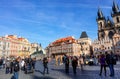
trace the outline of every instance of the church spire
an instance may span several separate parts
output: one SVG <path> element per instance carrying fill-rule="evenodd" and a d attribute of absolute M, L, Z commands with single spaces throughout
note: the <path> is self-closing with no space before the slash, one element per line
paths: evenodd
<path fill-rule="evenodd" d="M 116 4 L 114 0 L 113 3 L 112 10 L 114 14 L 119 12 L 119 8 L 117 4 Z"/>
<path fill-rule="evenodd" d="M 98 11 L 97 16 L 98 14 L 98 19 L 104 18 L 103 14 L 100 8 L 98 8 Z"/>
<path fill-rule="evenodd" d="M 108 15 L 107 20 L 107 24 L 105 25 L 109 26 L 113 26 L 113 23 L 110 19 Z"/>
<path fill-rule="evenodd" d="M 111 21 L 108 15 L 107 18 L 107 22 L 110 23 L 111 23 Z"/>

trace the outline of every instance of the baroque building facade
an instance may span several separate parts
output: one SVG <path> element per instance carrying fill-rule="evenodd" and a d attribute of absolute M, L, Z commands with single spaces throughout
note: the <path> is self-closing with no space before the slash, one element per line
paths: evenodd
<path fill-rule="evenodd" d="M 80 38 L 78 39 L 76 39 L 72 36 L 67 37 L 58 39 L 51 43 L 50 43 L 48 47 L 46 47 L 46 50 L 45 48 L 47 56 L 51 56 L 55 58 L 56 60 L 56 65 L 58 65 L 58 61 L 59 59 L 62 64 L 62 58 L 64 54 L 68 55 L 69 56 L 75 56 L 86 55 L 90 55 L 91 50 L 90 52 L 91 47 L 90 49 L 91 43 L 90 37 L 89 39 L 85 31 L 83 33 L 82 31 Z"/>
<path fill-rule="evenodd" d="M 6 57 L 17 56 L 27 56 L 29 54 L 31 47 L 30 43 L 29 42 L 26 38 L 22 38 L 22 37 L 19 38 L 15 35 L 7 35 L 3 37 L 0 37 L 0 56 Z"/>
<path fill-rule="evenodd" d="M 17 56 L 23 57 L 23 58 L 28 56 L 36 51 L 37 48 L 41 48 L 39 47 L 38 47 L 37 43 L 30 43 L 27 39 L 22 37 L 18 37 L 15 35 L 8 35 L 0 37 L 0 57 L 19 57 Z"/>
<path fill-rule="evenodd" d="M 57 55 L 61 55 L 66 54 L 70 56 L 76 55 L 81 52 L 80 51 L 80 50 L 77 49 L 80 48 L 79 44 L 77 44 L 77 42 L 75 38 L 71 36 L 69 37 L 61 38 L 55 41 L 50 44 L 49 44 L 48 48 L 49 46 L 49 54 L 53 56 Z"/>
<path fill-rule="evenodd" d="M 64 55 L 65 54 L 69 56 L 74 56 L 72 55 L 76 56 L 81 53 L 80 52 L 79 48 L 80 50 L 80 45 L 78 44 L 77 43 L 76 39 L 74 37 L 70 36 L 69 37 L 61 38 L 54 41 L 55 42 L 50 43 L 48 47 L 46 47 L 46 53 L 49 55 L 47 56 L 52 56 L 54 59 L 55 57 L 56 63 L 57 66 L 58 64 L 59 59 L 61 64 L 62 62 L 62 58 Z"/>
<path fill-rule="evenodd" d="M 103 14 L 102 10 L 99 8 L 97 14 L 97 19 L 96 19 L 98 26 L 98 39 L 93 41 L 92 44 L 94 53 L 101 52 L 110 51 L 114 51 L 112 52 L 116 53 L 116 48 L 115 50 L 116 46 L 115 43 L 116 45 L 118 41 L 116 39 L 116 34 L 118 39 L 118 35 L 120 35 L 120 12 L 119 7 L 114 1 L 112 7 L 112 14 L 111 12 L 112 21 L 108 16 L 106 20 L 106 18 Z"/>

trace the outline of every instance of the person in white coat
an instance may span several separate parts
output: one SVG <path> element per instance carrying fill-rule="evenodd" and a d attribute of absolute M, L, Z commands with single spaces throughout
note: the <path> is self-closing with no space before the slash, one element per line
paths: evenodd
<path fill-rule="evenodd" d="M 79 59 L 79 63 L 81 68 L 82 71 L 83 69 L 84 61 L 82 56 L 80 55 Z"/>
<path fill-rule="evenodd" d="M 24 70 L 25 62 L 22 58 L 21 65 L 21 70 Z"/>

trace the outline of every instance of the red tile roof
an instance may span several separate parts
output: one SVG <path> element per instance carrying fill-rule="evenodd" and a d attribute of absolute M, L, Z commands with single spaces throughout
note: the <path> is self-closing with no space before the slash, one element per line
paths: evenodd
<path fill-rule="evenodd" d="M 53 42 L 52 44 L 56 44 L 64 42 L 67 42 L 71 40 L 71 43 L 75 43 L 75 39 L 71 36 L 63 38 L 61 38 Z"/>

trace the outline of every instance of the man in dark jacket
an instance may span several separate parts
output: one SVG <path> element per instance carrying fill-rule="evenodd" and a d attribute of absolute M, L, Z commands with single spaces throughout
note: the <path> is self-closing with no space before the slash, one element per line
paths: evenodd
<path fill-rule="evenodd" d="M 15 79 L 18 79 L 19 74 L 18 74 L 20 67 L 19 66 L 19 62 L 17 58 L 14 62 L 13 67 L 14 65 L 14 75 Z"/>
<path fill-rule="evenodd" d="M 13 60 L 11 60 L 10 65 L 10 72 L 12 75 L 13 71 Z"/>
<path fill-rule="evenodd" d="M 67 55 L 65 58 L 65 69 L 66 73 L 69 73 L 69 57 Z"/>
<path fill-rule="evenodd" d="M 114 75 L 114 57 L 113 59 L 114 55 L 112 51 L 111 51 L 109 55 L 106 51 L 106 61 L 109 67 L 110 71 L 110 76 L 113 77 Z"/>
<path fill-rule="evenodd" d="M 48 60 L 46 56 L 43 60 L 43 64 L 44 68 L 43 74 L 45 74 L 45 70 L 47 69 L 47 74 L 49 74 L 48 69 Z"/>
<path fill-rule="evenodd" d="M 72 65 L 74 74 L 76 74 L 76 69 L 78 64 L 78 60 L 77 57 L 74 56 L 72 60 Z"/>

